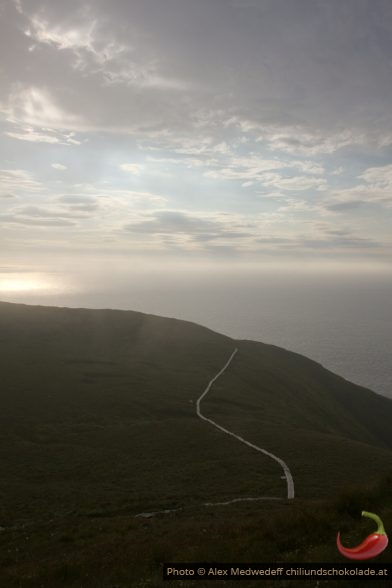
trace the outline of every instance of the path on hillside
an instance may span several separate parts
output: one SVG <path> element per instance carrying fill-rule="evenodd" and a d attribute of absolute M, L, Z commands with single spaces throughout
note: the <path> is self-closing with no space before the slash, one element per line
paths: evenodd
<path fill-rule="evenodd" d="M 199 418 L 209 423 L 216 428 L 255 450 L 266 455 L 275 461 L 279 463 L 283 470 L 287 485 L 287 499 L 294 499 L 294 481 L 290 469 L 284 461 L 270 452 L 248 441 L 217 423 L 213 420 L 203 415 L 200 408 L 200 403 L 210 390 L 212 386 L 221 375 L 227 370 L 238 351 L 237 347 L 232 353 L 228 360 L 221 370 L 210 380 L 205 389 L 196 402 L 196 413 Z M 265 500 L 280 500 L 280 497 L 273 497 L 261 496 L 259 497 L 249 497 L 237 498 L 223 502 L 215 502 L 203 503 L 204 507 L 215 506 L 224 506 L 240 502 L 249 502 Z M 149 518 L 161 514 L 166 514 L 184 510 L 185 506 L 173 509 L 168 509 L 152 512 L 138 513 L 135 517 Z"/>
<path fill-rule="evenodd" d="M 240 442 L 265 455 L 266 455 L 278 463 L 282 467 L 287 485 L 287 499 L 294 499 L 294 481 L 290 470 L 287 464 L 283 460 L 272 453 L 250 442 L 215 422 L 215 421 L 203 415 L 200 409 L 200 403 L 206 396 L 217 379 L 227 370 L 238 351 L 237 347 L 232 353 L 228 360 L 221 370 L 210 380 L 206 388 L 196 402 L 196 413 L 199 418 L 207 422 L 224 433 L 233 437 Z M 237 502 L 243 500 L 251 500 L 249 499 L 237 499 L 228 502 Z"/>

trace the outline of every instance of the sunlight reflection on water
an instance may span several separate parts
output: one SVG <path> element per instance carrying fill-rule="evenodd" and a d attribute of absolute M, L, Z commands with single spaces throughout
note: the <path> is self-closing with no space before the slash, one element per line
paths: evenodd
<path fill-rule="evenodd" d="M 7 301 L 13 301 L 18 302 L 20 297 L 24 298 L 26 303 L 30 303 L 29 296 L 34 296 L 36 295 L 49 296 L 60 293 L 66 293 L 71 291 L 72 289 L 63 278 L 55 274 L 41 272 L 11 271 L 7 268 L 0 268 L 0 295 L 2 300 Z"/>

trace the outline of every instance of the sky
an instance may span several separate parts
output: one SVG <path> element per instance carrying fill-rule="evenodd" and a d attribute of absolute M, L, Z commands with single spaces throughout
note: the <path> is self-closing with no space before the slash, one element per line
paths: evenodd
<path fill-rule="evenodd" d="M 266 264 L 272 267 L 316 266 L 390 270 L 392 257 L 391 226 L 392 196 L 392 3 L 388 0 L 86 0 L 3 0 L 0 5 L 0 271 L 35 271 L 43 260 L 66 271 L 88 259 L 114 267 L 119 259 L 138 260 L 138 264 L 199 263 L 218 268 L 225 264 Z"/>

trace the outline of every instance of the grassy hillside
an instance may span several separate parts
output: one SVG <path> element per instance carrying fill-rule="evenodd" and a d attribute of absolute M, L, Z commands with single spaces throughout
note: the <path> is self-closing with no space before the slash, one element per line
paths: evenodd
<path fill-rule="evenodd" d="M 294 537 L 296 525 L 304 524 L 308 512 L 319 520 L 319 542 L 328 544 L 331 528 L 327 508 L 338 518 L 350 516 L 356 493 L 347 501 L 342 494 L 349 484 L 363 486 L 392 470 L 392 401 L 345 381 L 309 359 L 269 345 L 245 341 L 237 342 L 192 323 L 126 311 L 46 308 L 0 303 L 0 457 L 0 539 L 4 586 L 157 586 L 161 560 L 268 561 L 255 553 L 268 553 L 271 561 L 326 561 L 304 541 L 295 553 L 288 556 L 278 536 L 267 549 L 259 525 L 271 530 L 284 519 L 291 527 L 285 534 Z M 203 413 L 237 433 L 283 458 L 292 470 L 298 498 L 293 502 L 284 501 L 286 489 L 280 465 L 233 440 L 195 417 L 195 401 L 235 348 L 239 349 L 235 359 L 203 403 Z M 213 508 L 200 506 L 205 502 L 219 502 L 240 496 L 282 496 L 282 501 Z M 389 481 L 380 491 L 366 491 L 358 498 L 371 504 L 357 507 L 371 509 L 375 500 L 390 517 Z M 149 519 L 134 518 L 137 513 L 184 507 L 182 511 Z M 335 550 L 321 549 L 324 558 L 335 557 Z M 251 537 L 258 549 L 249 548 Z"/>

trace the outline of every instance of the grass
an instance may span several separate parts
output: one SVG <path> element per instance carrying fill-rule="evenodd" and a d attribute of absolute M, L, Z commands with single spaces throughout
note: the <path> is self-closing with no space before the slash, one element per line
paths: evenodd
<path fill-rule="evenodd" d="M 349 541 L 352 528 L 360 535 L 369 523 L 360 519 L 360 511 L 366 509 L 382 515 L 386 528 L 391 528 L 391 481 L 388 477 L 373 488 L 367 481 L 379 479 L 392 469 L 392 402 L 328 372 L 318 364 L 296 354 L 261 343 L 235 341 L 194 324 L 131 312 L 58 309 L 0 303 L 0 368 L 3 382 L 0 393 L 0 532 L 1 560 L 0 585 L 6 587 L 71 587 L 160 586 L 162 561 L 340 561 L 334 542 L 339 528 Z M 202 422 L 195 416 L 195 402 L 213 375 L 221 368 L 236 345 L 240 349 L 234 361 L 203 402 L 203 414 L 283 458 L 291 467 L 296 487 L 296 501 L 284 501 L 286 488 L 279 465 Z M 234 504 L 228 507 L 200 507 L 205 502 L 219 502 L 241 496 L 282 496 L 282 501 Z M 150 519 L 134 518 L 137 513 L 187 506 L 184 510 Z"/>
<path fill-rule="evenodd" d="M 0 575 L 1 585 L 34 588 L 43 586 L 98 587 L 160 586 L 167 585 L 189 587 L 215 585 L 207 582 L 162 583 L 161 562 L 285 562 L 289 563 L 314 562 L 345 562 L 336 549 L 336 534 L 340 530 L 345 544 L 353 546 L 374 530 L 372 523 L 360 517 L 360 509 L 371 507 L 381 515 L 387 529 L 392 527 L 392 478 L 386 478 L 378 484 L 361 488 L 348 489 L 332 500 L 300 500 L 289 503 L 247 505 L 243 504 L 217 509 L 193 509 L 186 513 L 176 513 L 145 520 L 122 515 L 105 518 L 90 518 L 75 514 L 65 518 L 21 530 L 7 531 L 0 536 L 2 547 L 8 545 L 8 553 L 1 549 L 2 571 Z M 302 580 L 297 582 L 273 581 L 275 587 L 303 585 Z M 377 563 L 390 562 L 390 556 L 387 551 L 377 558 Z M 319 586 L 338 586 L 340 582 L 324 581 Z M 387 582 L 377 582 L 377 586 L 387 586 Z M 221 582 L 222 586 L 231 586 L 230 582 Z M 244 579 L 242 585 L 252 585 Z"/>

